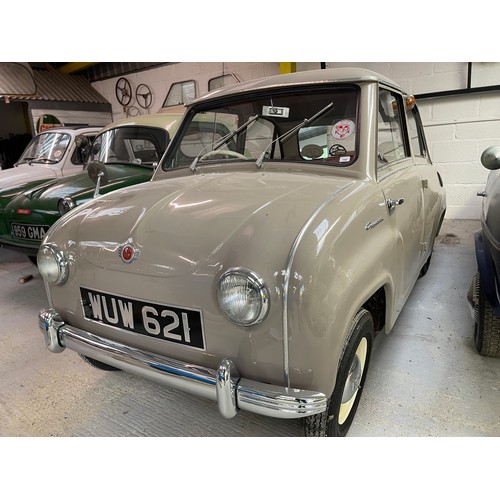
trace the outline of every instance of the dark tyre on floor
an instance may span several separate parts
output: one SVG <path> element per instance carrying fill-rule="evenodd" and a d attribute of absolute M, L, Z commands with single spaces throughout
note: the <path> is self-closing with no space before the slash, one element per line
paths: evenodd
<path fill-rule="evenodd" d="M 104 371 L 120 371 L 120 369 L 102 362 L 86 356 L 81 354 L 79 354 L 82 359 L 89 364 L 94 367 Z"/>
<path fill-rule="evenodd" d="M 304 418 L 304 434 L 309 437 L 320 437 L 324 436 L 337 437 L 344 437 L 352 424 L 362 393 L 368 369 L 374 335 L 374 326 L 371 314 L 366 309 L 361 309 L 354 318 L 347 336 L 347 340 L 342 354 L 335 387 L 325 412 Z"/>
<path fill-rule="evenodd" d="M 428 257 L 428 258 L 426 262 L 421 269 L 418 277 L 419 279 L 425 276 L 427 273 L 430 266 L 432 254 Z"/>
<path fill-rule="evenodd" d="M 474 341 L 476 349 L 481 355 L 485 356 L 496 357 L 500 356 L 500 318 L 496 316 L 485 295 L 481 282 L 479 272 L 474 276 L 473 283 L 473 296 L 475 323 L 474 328 Z"/>

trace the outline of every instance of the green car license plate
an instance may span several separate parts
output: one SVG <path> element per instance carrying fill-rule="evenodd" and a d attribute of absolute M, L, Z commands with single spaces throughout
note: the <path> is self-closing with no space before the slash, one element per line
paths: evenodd
<path fill-rule="evenodd" d="M 49 229 L 49 225 L 34 225 L 28 224 L 12 223 L 11 228 L 12 236 L 16 238 L 28 240 L 42 240 L 46 234 Z"/>

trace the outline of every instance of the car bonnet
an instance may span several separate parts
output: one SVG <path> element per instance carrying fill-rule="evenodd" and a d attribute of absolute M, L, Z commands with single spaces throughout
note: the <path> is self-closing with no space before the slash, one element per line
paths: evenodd
<path fill-rule="evenodd" d="M 16 186 L 25 182 L 33 181 L 39 179 L 48 179 L 56 177 L 54 169 L 46 166 L 42 166 L 34 164 L 32 165 L 25 164 L 14 168 L 3 171 L 0 171 L 0 190 Z"/>
<path fill-rule="evenodd" d="M 77 245 L 72 247 L 75 259 L 84 259 L 95 267 L 123 270 L 126 265 L 127 271 L 155 276 L 176 276 L 197 271 L 202 267 L 232 260 L 250 265 L 262 261 L 263 253 L 279 253 L 282 262 L 301 228 L 318 206 L 340 188 L 350 183 L 352 179 L 294 174 L 282 172 L 244 172 L 239 172 L 184 176 L 123 189 L 118 192 L 106 195 L 83 206 L 61 222 L 54 234 L 49 235 L 55 242 L 74 241 Z M 133 244 L 139 257 L 129 264 L 124 264 L 119 257 L 120 249 L 127 243 Z"/>

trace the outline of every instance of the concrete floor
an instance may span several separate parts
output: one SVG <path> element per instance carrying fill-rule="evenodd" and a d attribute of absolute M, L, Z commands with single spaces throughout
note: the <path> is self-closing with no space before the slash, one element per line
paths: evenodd
<path fill-rule="evenodd" d="M 242 412 L 231 420 L 225 420 L 217 413 L 216 404 L 121 372 L 102 372 L 86 364 L 74 353 L 69 351 L 56 355 L 48 352 L 37 326 L 37 312 L 48 305 L 42 281 L 35 267 L 21 255 L 0 248 L 0 436 L 262 436 L 302 436 L 300 421 L 283 421 Z M 466 293 L 475 270 L 473 234 L 480 226 L 479 221 L 446 220 L 437 241 L 430 269 L 427 275 L 417 283 L 392 333 L 376 339 L 366 386 L 349 437 L 374 436 L 500 436 L 500 359 L 484 358 L 478 355 L 473 347 L 472 322 L 466 300 Z M 32 273 L 33 279 L 23 284 L 18 279 Z"/>

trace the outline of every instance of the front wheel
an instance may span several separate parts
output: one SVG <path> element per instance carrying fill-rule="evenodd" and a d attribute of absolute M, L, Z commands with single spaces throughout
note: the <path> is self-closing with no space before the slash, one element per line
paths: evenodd
<path fill-rule="evenodd" d="M 371 314 L 366 309 L 361 309 L 356 315 L 349 330 L 346 343 L 341 358 L 335 387 L 325 412 L 321 414 L 309 416 L 304 419 L 304 431 L 306 436 L 311 437 L 329 436 L 334 437 L 344 437 L 352 424 L 361 396 L 368 368 L 374 336 L 374 326 Z"/>
<path fill-rule="evenodd" d="M 105 371 L 120 371 L 120 369 L 89 357 L 81 354 L 78 355 L 86 362 L 95 368 Z"/>

